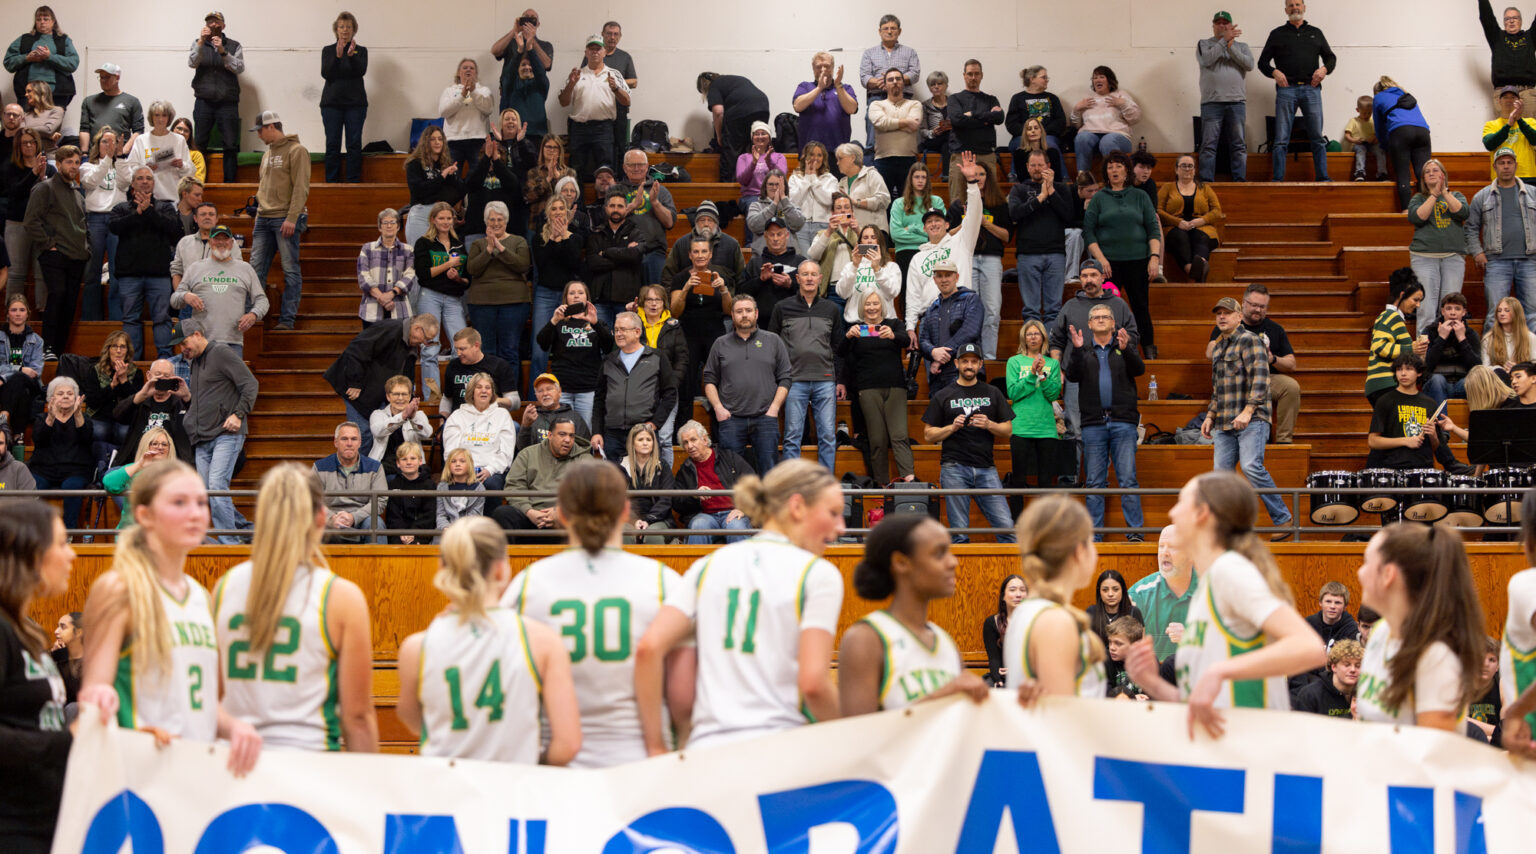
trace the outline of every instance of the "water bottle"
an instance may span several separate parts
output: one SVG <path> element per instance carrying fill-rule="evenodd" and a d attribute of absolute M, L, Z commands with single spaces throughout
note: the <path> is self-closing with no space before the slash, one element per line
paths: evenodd
<path fill-rule="evenodd" d="M 1158 400 L 1158 387 L 1155 375 L 1152 375 L 1148 385 L 1148 395 L 1147 399 L 1150 401 L 1154 401 Z"/>
<path fill-rule="evenodd" d="M 1146 152 L 1148 149 L 1146 140 L 1145 136 L 1141 136 L 1139 140 L 1138 148 L 1138 152 Z"/>

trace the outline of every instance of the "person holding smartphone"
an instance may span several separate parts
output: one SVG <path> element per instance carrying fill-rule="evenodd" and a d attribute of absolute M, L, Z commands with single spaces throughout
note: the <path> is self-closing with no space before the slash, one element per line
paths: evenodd
<path fill-rule="evenodd" d="M 173 455 L 191 465 L 194 460 L 191 443 L 188 438 L 183 421 L 191 395 L 187 383 L 178 376 L 170 360 L 160 359 L 153 362 L 145 373 L 143 385 L 132 396 L 119 400 L 111 414 L 114 421 L 127 424 L 127 433 L 122 447 L 136 450 L 144 434 L 156 428 L 163 428 L 170 434 Z"/>
<path fill-rule="evenodd" d="M 895 262 L 884 233 L 876 226 L 866 225 L 859 228 L 858 241 L 849 262 L 842 267 L 837 280 L 836 294 L 846 301 L 843 310 L 844 320 L 849 323 L 858 323 L 861 315 L 863 297 L 869 293 L 878 293 L 882 298 L 885 316 L 894 318 L 896 314 L 895 304 L 903 286 L 900 265 Z"/>
<path fill-rule="evenodd" d="M 614 337 L 609 327 L 599 319 L 597 310 L 584 283 L 574 280 L 567 283 L 563 292 L 561 305 L 556 308 L 552 318 L 538 333 L 538 343 L 550 353 L 548 369 L 558 378 L 560 385 L 572 407 L 587 424 L 591 424 L 595 394 L 600 378 L 603 357 L 615 347 Z"/>

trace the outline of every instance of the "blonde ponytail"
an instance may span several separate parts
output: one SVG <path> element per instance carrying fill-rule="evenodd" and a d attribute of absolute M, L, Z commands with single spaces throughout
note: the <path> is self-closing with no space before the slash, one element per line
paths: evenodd
<path fill-rule="evenodd" d="M 1093 523 L 1084 507 L 1066 495 L 1052 494 L 1033 500 L 1016 523 L 1016 535 L 1021 558 L 1020 571 L 1028 583 L 1031 595 L 1054 603 L 1066 610 L 1077 624 L 1079 633 L 1087 639 L 1089 664 L 1097 663 L 1106 659 L 1103 643 L 1091 629 L 1091 621 L 1086 613 L 1071 603 L 1072 590 L 1064 588 L 1061 577 L 1076 551 L 1093 537 Z"/>
<path fill-rule="evenodd" d="M 793 496 L 799 495 L 808 503 L 828 487 L 837 487 L 837 480 L 825 468 L 807 460 L 793 459 L 777 464 L 764 478 L 749 474 L 740 478 L 734 486 L 733 495 L 735 506 L 747 516 L 755 527 L 761 528 L 768 522 L 776 519 L 784 510 Z"/>
<path fill-rule="evenodd" d="M 280 618 L 299 566 L 306 565 L 312 569 L 325 568 L 327 564 L 320 546 L 322 532 L 314 523 L 316 508 L 323 504 L 323 490 L 317 474 L 311 469 L 288 461 L 272 469 L 262 477 L 257 502 L 257 521 L 252 544 L 252 579 L 245 614 L 253 651 L 267 650 L 273 642 Z"/>
<path fill-rule="evenodd" d="M 484 601 L 487 588 L 487 578 L 499 561 L 507 558 L 506 536 L 498 524 L 483 516 L 472 516 L 457 520 L 445 531 L 440 548 L 441 567 L 434 577 L 434 586 L 447 597 L 463 623 L 482 618 L 487 614 Z"/>

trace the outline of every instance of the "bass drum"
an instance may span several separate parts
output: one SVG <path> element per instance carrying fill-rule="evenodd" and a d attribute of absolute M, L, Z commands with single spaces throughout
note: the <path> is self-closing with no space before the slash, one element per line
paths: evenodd
<path fill-rule="evenodd" d="M 1353 489 L 1358 483 L 1356 473 L 1341 471 L 1323 471 L 1311 474 L 1308 479 L 1308 489 L 1319 490 L 1310 494 L 1310 517 L 1313 523 L 1320 525 L 1349 525 L 1359 517 L 1358 494 L 1333 492 L 1328 490 Z"/>
<path fill-rule="evenodd" d="M 1457 527 L 1480 527 L 1483 523 L 1483 518 L 1479 510 L 1479 495 L 1467 491 L 1479 487 L 1479 479 L 1471 475 L 1450 475 L 1447 511 L 1444 522 Z"/>
<path fill-rule="evenodd" d="M 1434 523 L 1444 518 L 1448 512 L 1446 491 L 1449 485 L 1449 474 L 1441 470 L 1429 468 L 1403 471 L 1399 473 L 1401 487 L 1422 490 L 1403 496 L 1405 505 L 1402 515 L 1408 520 L 1426 523 Z"/>
<path fill-rule="evenodd" d="M 1509 490 L 1503 494 L 1482 494 L 1482 515 L 1487 522 L 1494 525 L 1512 525 L 1521 522 L 1521 503 L 1524 493 L 1531 485 L 1531 472 L 1527 469 L 1505 468 L 1496 468 L 1487 470 L 1481 477 L 1480 485 L 1484 488 Z"/>

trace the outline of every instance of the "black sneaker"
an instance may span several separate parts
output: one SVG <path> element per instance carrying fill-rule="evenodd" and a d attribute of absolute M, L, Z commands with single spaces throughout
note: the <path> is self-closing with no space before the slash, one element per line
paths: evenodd
<path fill-rule="evenodd" d="M 1365 173 L 1361 172 L 1355 172 L 1352 177 L 1352 181 L 1357 182 L 1365 182 L 1366 178 Z"/>
<path fill-rule="evenodd" d="M 1144 536 L 1140 533 L 1130 533 L 1126 535 L 1127 541 L 1131 543 L 1137 543 L 1139 544 L 1144 542 Z"/>
<path fill-rule="evenodd" d="M 59 360 L 57 355 L 50 349 L 46 349 L 43 356 L 44 362 L 58 362 Z"/>

